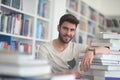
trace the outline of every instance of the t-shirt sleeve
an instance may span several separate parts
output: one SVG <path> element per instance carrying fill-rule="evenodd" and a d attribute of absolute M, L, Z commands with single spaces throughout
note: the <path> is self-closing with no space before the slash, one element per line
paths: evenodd
<path fill-rule="evenodd" d="M 44 44 L 40 46 L 36 56 L 37 59 L 47 59 L 47 50 Z"/>
<path fill-rule="evenodd" d="M 85 53 L 86 49 L 88 46 L 86 45 L 80 44 L 81 48 L 80 46 L 81 53 Z"/>

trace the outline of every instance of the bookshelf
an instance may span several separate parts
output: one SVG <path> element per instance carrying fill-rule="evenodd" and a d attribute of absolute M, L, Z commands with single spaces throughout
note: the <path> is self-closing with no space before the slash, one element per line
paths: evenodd
<path fill-rule="evenodd" d="M 18 54 L 27 54 L 32 56 L 35 57 L 36 47 L 38 45 L 44 42 L 50 41 L 51 37 L 51 22 L 52 4 L 52 0 L 0 0 L 0 16 L 1 20 L 0 27 L 0 45 L 2 46 L 0 49 L 0 51 L 5 50 L 14 51 L 18 51 Z M 8 40 L 1 40 L 2 39 L 4 39 L 1 37 L 10 37 L 10 39 Z M 4 48 L 5 45 L 8 48 Z M 7 43 L 10 42 L 9 44 Z M 28 3 L 29 1 L 29 5 Z"/>
<path fill-rule="evenodd" d="M 105 16 L 103 14 L 96 10 L 92 7 L 90 6 L 82 0 L 67 0 L 66 9 L 66 13 L 70 13 L 74 15 L 79 19 L 80 23 L 77 28 L 76 35 L 75 34 L 75 39 L 73 41 L 80 43 L 86 44 L 90 44 L 92 39 L 94 38 L 94 36 L 96 33 L 106 31 L 105 22 Z"/>
<path fill-rule="evenodd" d="M 109 31 L 114 32 L 120 33 L 120 18 L 115 16 L 107 16 L 106 19 L 106 25 Z"/>

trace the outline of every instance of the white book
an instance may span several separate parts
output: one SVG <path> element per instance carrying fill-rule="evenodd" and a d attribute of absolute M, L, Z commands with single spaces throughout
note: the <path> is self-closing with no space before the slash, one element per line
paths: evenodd
<path fill-rule="evenodd" d="M 120 61 L 116 60 L 111 60 L 113 59 L 109 60 L 111 59 L 93 59 L 91 64 L 98 65 L 120 65 Z M 81 61 L 83 59 L 81 58 L 78 60 Z M 81 62 L 80 61 L 80 63 L 81 63 Z"/>
<path fill-rule="evenodd" d="M 101 70 L 110 71 L 108 70 L 112 71 L 110 70 L 114 71 L 112 70 L 116 71 L 120 71 L 120 66 L 118 65 L 92 65 L 91 63 L 90 68 L 90 69 L 95 70 Z"/>
<path fill-rule="evenodd" d="M 120 77 L 120 71 L 108 71 L 96 70 L 89 70 L 85 72 L 82 72 L 82 74 L 92 76 L 107 77 Z M 96 80 L 96 79 L 95 78 L 95 80 Z"/>
<path fill-rule="evenodd" d="M 94 76 L 94 80 L 120 80 L 120 76 L 118 77 L 104 77 L 98 76 Z"/>
<path fill-rule="evenodd" d="M 95 34 L 95 38 L 100 39 L 120 39 L 120 35 L 118 33 L 106 32 L 102 32 Z"/>
<path fill-rule="evenodd" d="M 4 53 L 4 51 L 0 51 L 0 60 L 1 58 L 11 60 L 12 59 L 13 60 L 26 59 L 34 59 L 34 56 L 31 55 L 21 54 L 18 52 L 13 53 L 15 52 L 12 53 L 12 51 L 9 53 L 9 51 L 7 51 L 8 53 Z"/>
<path fill-rule="evenodd" d="M 94 38 L 92 41 L 92 42 L 105 43 L 115 43 L 120 42 L 120 40 L 118 39 L 98 39 Z"/>
<path fill-rule="evenodd" d="M 120 51 L 116 50 L 112 50 L 111 49 L 110 54 L 118 54 L 116 55 L 120 54 Z"/>
<path fill-rule="evenodd" d="M 48 64 L 50 63 L 46 60 L 36 59 L 32 56 L 30 55 L 26 55 L 14 54 L 0 53 L 0 63 L 2 64 L 6 64 L 19 66 L 23 66 L 36 65 L 43 65 Z"/>
<path fill-rule="evenodd" d="M 52 77 L 51 80 L 76 80 L 75 77 L 76 76 L 71 74 L 68 74 L 64 75 L 57 75 Z"/>
<path fill-rule="evenodd" d="M 112 60 L 100 59 L 93 59 L 92 64 L 97 65 L 119 65 L 120 67 L 120 61 Z"/>
<path fill-rule="evenodd" d="M 20 66 L 37 66 L 48 65 L 50 63 L 46 60 L 13 60 L 15 61 L 11 60 L 7 61 L 8 60 L 1 60 L 0 58 L 0 63 L 3 65 L 7 65 Z"/>
<path fill-rule="evenodd" d="M 110 50 L 113 50 L 120 51 L 120 45 L 117 45 L 113 47 L 109 47 Z"/>
<path fill-rule="evenodd" d="M 120 77 L 120 71 L 102 71 L 94 70 L 93 73 L 94 75 L 101 76 L 106 77 L 104 76 L 109 77 Z"/>
<path fill-rule="evenodd" d="M 109 55 L 103 54 L 98 54 L 94 56 L 94 59 L 100 59 L 109 60 L 113 60 L 120 61 L 120 54 L 107 54 Z"/>
<path fill-rule="evenodd" d="M 14 76 L 27 77 L 32 77 L 39 76 L 47 74 L 51 74 L 51 66 L 49 65 L 35 66 L 22 66 L 22 67 L 7 65 L 0 65 L 0 75 L 7 75 Z"/>
<path fill-rule="evenodd" d="M 119 47 L 120 49 L 120 42 L 118 41 L 114 42 L 110 42 L 112 43 L 106 42 L 102 43 L 104 42 L 93 42 L 92 41 L 91 46 L 102 46 L 113 47 L 117 47 L 115 48 Z"/>
<path fill-rule="evenodd" d="M 112 47 L 113 45 L 112 43 L 99 43 L 99 42 L 93 42 L 91 43 L 91 46 L 106 46 L 106 47 Z M 115 44 L 114 45 L 115 45 Z"/>

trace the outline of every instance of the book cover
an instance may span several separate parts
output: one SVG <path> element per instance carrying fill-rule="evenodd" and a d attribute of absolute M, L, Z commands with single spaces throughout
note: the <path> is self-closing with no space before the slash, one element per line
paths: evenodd
<path fill-rule="evenodd" d="M 16 17 L 15 21 L 14 32 L 15 35 L 20 35 L 20 34 L 22 30 L 22 21 L 21 17 L 22 19 L 22 14 L 16 14 L 15 17 Z"/>
<path fill-rule="evenodd" d="M 29 18 L 28 18 L 24 20 L 24 36 L 30 36 L 31 34 L 32 22 L 33 21 Z"/>
<path fill-rule="evenodd" d="M 91 22 L 93 21 L 88 20 L 87 25 L 87 32 L 91 34 L 95 34 L 95 23 Z"/>
<path fill-rule="evenodd" d="M 87 24 L 85 20 L 83 18 L 82 20 L 81 18 L 80 23 L 79 29 L 82 31 L 86 31 L 86 28 Z"/>
<path fill-rule="evenodd" d="M 37 39 L 41 38 L 41 34 L 42 36 L 41 32 L 42 30 L 41 23 L 38 19 L 37 21 L 36 28 L 36 37 Z"/>
<path fill-rule="evenodd" d="M 94 37 L 95 36 L 89 35 L 87 35 L 87 42 L 86 40 L 87 45 L 91 45 L 92 41 Z"/>
<path fill-rule="evenodd" d="M 21 2 L 19 1 L 21 0 L 12 0 L 12 7 L 18 9 L 20 9 Z"/>
<path fill-rule="evenodd" d="M 80 13 L 85 16 L 86 16 L 87 6 L 82 0 L 80 3 Z"/>
<path fill-rule="evenodd" d="M 8 43 L 8 45 L 11 45 L 12 41 L 12 37 L 10 36 L 0 34 L 0 41 L 3 41 Z"/>
<path fill-rule="evenodd" d="M 0 30 L 1 32 L 1 27 L 2 27 L 1 23 L 2 11 L 0 9 Z"/>
<path fill-rule="evenodd" d="M 12 0 L 1 0 L 1 3 L 5 5 L 11 6 Z"/>

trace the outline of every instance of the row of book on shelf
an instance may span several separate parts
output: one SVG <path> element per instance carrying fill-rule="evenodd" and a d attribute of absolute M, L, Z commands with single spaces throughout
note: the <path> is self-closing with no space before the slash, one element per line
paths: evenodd
<path fill-rule="evenodd" d="M 10 6 L 14 8 L 22 10 L 23 8 L 23 0 L 1 0 L 0 2 L 5 5 Z"/>
<path fill-rule="evenodd" d="M 50 2 L 49 2 L 46 0 L 38 0 L 38 8 L 37 6 L 38 10 L 37 8 L 37 14 L 40 16 L 47 18 L 49 18 L 49 12 L 51 12 L 47 10 L 50 10 Z M 22 5 L 25 4 L 23 2 L 25 1 L 21 0 L 1 0 L 0 2 L 3 4 L 8 6 L 11 7 L 21 10 L 24 10 L 22 9 L 26 6 Z"/>
<path fill-rule="evenodd" d="M 74 0 L 67 0 L 67 7 L 72 10 L 78 13 L 79 13 L 84 16 L 87 17 L 92 20 L 95 21 L 99 21 L 97 22 L 101 25 L 104 25 L 105 23 L 104 24 L 105 19 L 104 15 L 103 15 L 90 6 L 85 3 L 84 1 Z M 98 16 L 98 20 L 97 20 L 97 16 Z M 97 14 L 98 14 L 99 15 L 97 15 Z"/>
<path fill-rule="evenodd" d="M 12 36 L 2 35 L 0 35 L 0 52 L 3 52 L 8 51 L 9 53 L 9 51 L 22 53 L 31 54 L 32 50 L 32 44 L 28 43 L 24 43 L 16 40 L 14 40 Z"/>
<path fill-rule="evenodd" d="M 31 30 L 32 31 L 31 27 L 32 29 L 32 19 L 30 18 L 25 18 L 25 15 L 23 14 L 18 14 L 14 13 L 10 14 L 2 13 L 1 18 L 1 24 L 0 31 L 3 32 L 17 35 L 31 36 L 32 34 Z"/>
<path fill-rule="evenodd" d="M 120 72 L 120 34 L 109 32 L 101 32 L 97 34 L 96 34 L 91 44 L 92 47 L 96 47 L 101 46 L 108 47 L 110 50 L 110 54 L 99 54 L 95 55 L 93 59 L 92 64 L 90 64 L 89 70 L 87 72 L 83 72 L 81 73 L 87 76 L 91 76 L 93 78 L 90 80 L 120 80 L 120 74 L 119 76 Z"/>
<path fill-rule="evenodd" d="M 30 37 L 32 37 L 33 33 L 32 35 L 33 31 L 33 27 L 32 20 L 34 19 L 30 18 L 26 18 L 26 15 L 24 14 L 17 14 L 13 13 L 15 14 L 2 14 L 0 17 L 1 19 L 0 32 L 8 33 L 12 34 L 25 36 Z M 39 20 L 37 20 L 36 31 L 37 29 L 36 34 L 36 38 L 40 38 L 38 39 L 42 38 L 43 39 L 47 38 L 47 28 L 46 30 L 47 26 L 44 22 L 42 22 Z"/>

